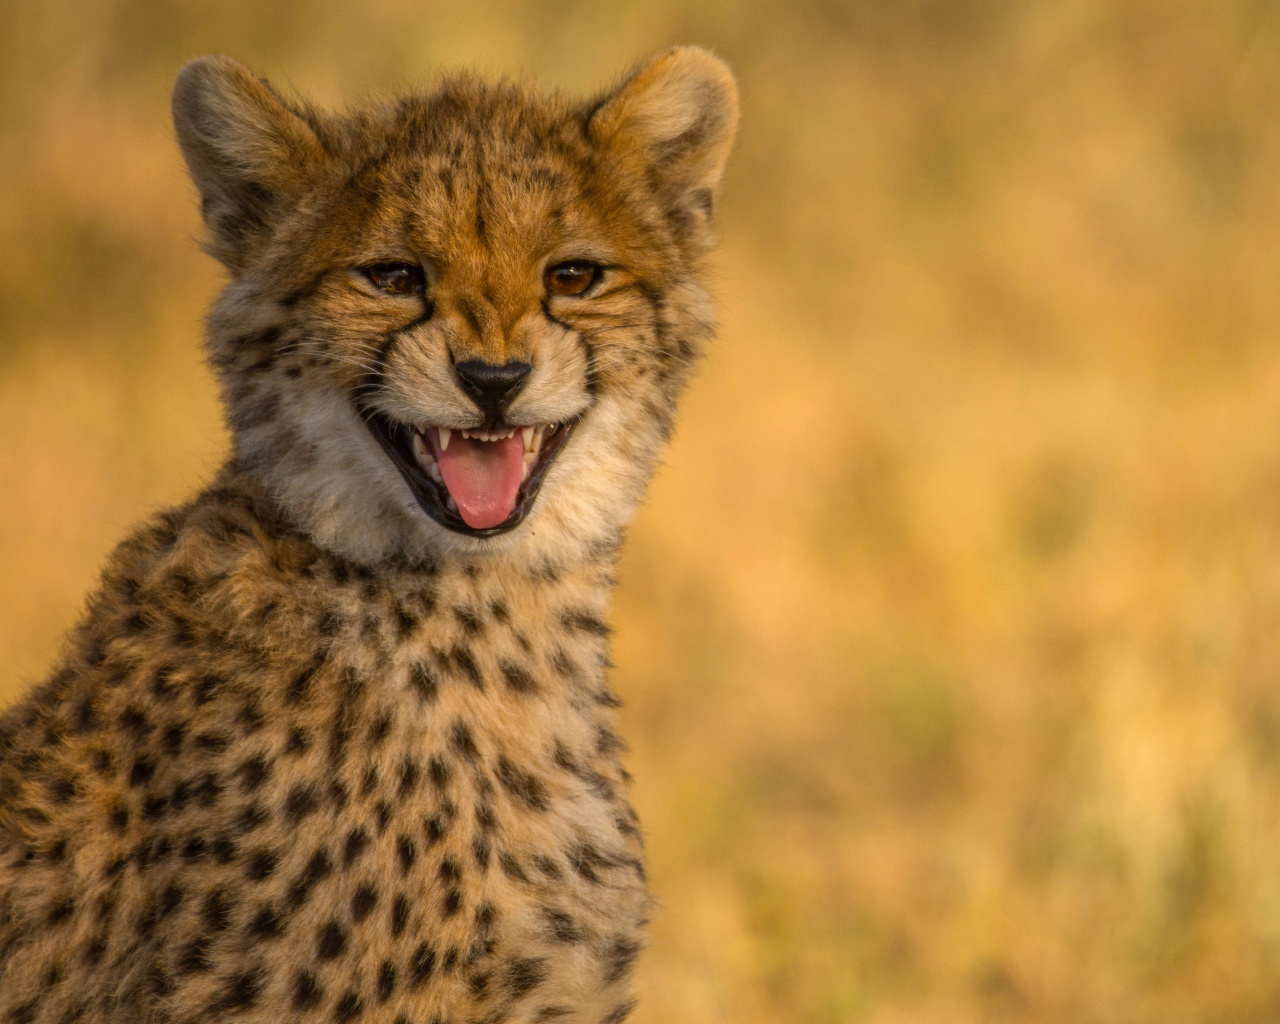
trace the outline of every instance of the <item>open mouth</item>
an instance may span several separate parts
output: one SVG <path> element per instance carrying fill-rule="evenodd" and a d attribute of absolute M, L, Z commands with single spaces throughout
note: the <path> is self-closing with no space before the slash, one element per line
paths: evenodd
<path fill-rule="evenodd" d="M 502 427 L 494 430 L 462 429 L 424 424 L 408 425 L 367 409 L 362 414 L 371 431 L 402 474 L 422 509 L 438 523 L 456 532 L 481 538 L 507 532 L 521 523 L 530 510 L 550 464 L 563 447 L 577 422 Z"/>

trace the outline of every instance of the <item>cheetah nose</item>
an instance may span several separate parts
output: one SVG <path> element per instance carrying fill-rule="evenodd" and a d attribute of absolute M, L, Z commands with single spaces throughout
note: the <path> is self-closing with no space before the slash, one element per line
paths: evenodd
<path fill-rule="evenodd" d="M 454 371 L 460 387 L 476 404 L 484 414 L 486 426 L 496 426 L 502 422 L 505 411 L 523 387 L 531 370 L 530 364 L 517 361 L 509 362 L 503 365 L 495 365 L 476 360 L 467 360 L 454 365 Z"/>

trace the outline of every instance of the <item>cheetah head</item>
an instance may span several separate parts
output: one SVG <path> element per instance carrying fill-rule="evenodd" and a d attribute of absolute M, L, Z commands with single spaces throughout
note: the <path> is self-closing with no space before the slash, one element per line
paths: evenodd
<path fill-rule="evenodd" d="M 445 80 L 436 90 L 333 114 L 281 95 L 225 56 L 200 58 L 181 71 L 172 99 L 179 143 L 201 198 L 209 249 L 231 276 L 210 317 L 207 346 L 226 404 L 236 462 L 257 475 L 298 522 L 322 542 L 366 561 L 459 549 L 470 552 L 588 548 L 614 543 L 639 500 L 670 426 L 678 393 L 713 324 L 699 263 L 710 244 L 710 206 L 736 129 L 737 103 L 733 79 L 721 61 L 699 48 L 679 48 L 663 53 L 609 94 L 580 104 L 515 83 L 486 84 L 469 75 Z"/>

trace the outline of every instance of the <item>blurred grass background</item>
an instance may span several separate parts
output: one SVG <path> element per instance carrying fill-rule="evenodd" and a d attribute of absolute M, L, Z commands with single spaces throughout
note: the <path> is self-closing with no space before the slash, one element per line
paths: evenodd
<path fill-rule="evenodd" d="M 139 515 L 192 493 L 219 463 L 226 441 L 196 341 L 219 272 L 197 249 L 198 213 L 168 126 L 167 90 L 183 60 L 221 50 L 329 104 L 414 82 L 459 63 L 591 91 L 650 52 L 680 40 L 713 46 L 740 74 L 745 115 L 720 214 L 724 246 L 715 264 L 723 333 L 691 393 L 668 463 L 630 538 L 618 604 L 617 683 L 660 904 L 641 974 L 643 1024 L 907 1022 L 1266 1022 L 1280 1020 L 1280 10 L 1273 0 L 633 0 L 616 3 L 392 3 L 387 0 L 0 0 L 0 703 L 45 673 L 106 552 Z"/>

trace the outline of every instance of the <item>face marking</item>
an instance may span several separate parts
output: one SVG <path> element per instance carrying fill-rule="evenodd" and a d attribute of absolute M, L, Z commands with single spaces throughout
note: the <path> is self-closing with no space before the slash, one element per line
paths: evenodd
<path fill-rule="evenodd" d="M 713 57 L 681 56 L 662 74 L 640 75 L 601 100 L 576 105 L 523 84 L 485 84 L 473 78 L 446 79 L 435 92 L 340 116 L 291 106 L 237 66 L 209 62 L 180 84 L 175 101 L 180 140 L 205 204 L 211 249 L 233 271 L 211 320 L 211 347 L 228 396 L 237 453 L 319 541 L 362 562 L 398 553 L 499 551 L 522 544 L 536 559 L 559 543 L 589 550 L 611 542 L 635 508 L 669 428 L 670 413 L 711 325 L 710 305 L 698 281 L 701 258 L 711 242 L 705 194 L 719 181 L 737 110 L 730 81 Z M 522 388 L 499 407 L 468 387 L 459 366 L 529 367 Z M 231 336 L 273 338 L 251 359 L 231 344 Z M 510 439 L 532 429 L 533 449 Z M 271 209 L 248 201 L 264 193 L 274 197 Z"/>

